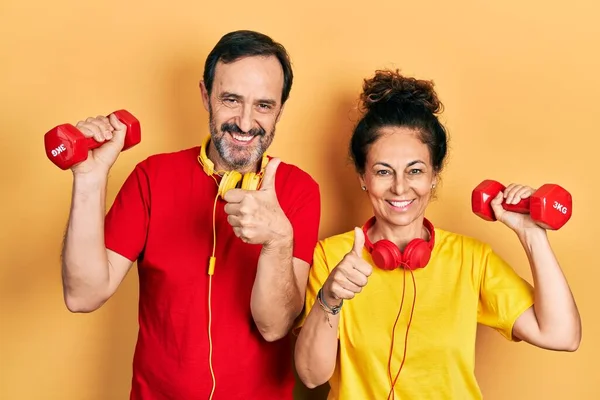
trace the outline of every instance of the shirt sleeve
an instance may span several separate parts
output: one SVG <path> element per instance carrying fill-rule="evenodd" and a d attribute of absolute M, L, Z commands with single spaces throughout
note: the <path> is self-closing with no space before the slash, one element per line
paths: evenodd
<path fill-rule="evenodd" d="M 145 245 L 149 220 L 150 200 L 150 187 L 147 174 L 142 163 L 138 164 L 125 181 L 105 218 L 105 244 L 107 248 L 121 255 L 134 262 L 141 256 Z"/>
<path fill-rule="evenodd" d="M 478 310 L 478 322 L 494 329 L 501 333 L 507 339 L 513 341 L 519 341 L 512 333 L 514 323 L 521 314 L 534 304 L 534 294 L 532 285 L 518 275 L 511 266 L 490 248 L 486 245 L 485 250 L 484 264 L 481 277 Z"/>
<path fill-rule="evenodd" d="M 296 170 L 294 175 L 290 175 L 290 180 L 296 186 L 297 190 L 291 209 L 287 216 L 293 228 L 294 238 L 294 243 L 293 256 L 306 262 L 310 265 L 312 262 L 313 253 L 318 240 L 321 208 L 319 185 L 306 174 Z"/>

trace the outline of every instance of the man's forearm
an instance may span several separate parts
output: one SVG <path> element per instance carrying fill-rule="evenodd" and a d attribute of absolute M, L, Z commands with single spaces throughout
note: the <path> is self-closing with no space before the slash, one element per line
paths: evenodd
<path fill-rule="evenodd" d="M 104 243 L 104 223 L 106 188 L 106 178 L 82 178 L 74 177 L 72 203 L 62 254 L 62 274 L 65 302 L 70 311 L 81 312 L 91 311 L 99 307 L 106 299 L 106 292 L 109 285 L 109 270 L 106 249 Z"/>
<path fill-rule="evenodd" d="M 286 335 L 292 327 L 294 321 L 302 310 L 304 296 L 300 291 L 294 271 L 293 260 L 293 238 L 287 238 L 278 243 L 263 247 L 259 258 L 256 278 L 253 288 L 251 302 L 251 311 L 256 324 L 264 338 L 269 341 L 277 340 Z"/>

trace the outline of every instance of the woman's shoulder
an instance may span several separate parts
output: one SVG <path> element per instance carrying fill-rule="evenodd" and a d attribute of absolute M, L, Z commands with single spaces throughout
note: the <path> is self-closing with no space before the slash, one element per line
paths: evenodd
<path fill-rule="evenodd" d="M 455 250 L 469 250 L 475 252 L 486 252 L 490 251 L 490 247 L 488 243 L 475 237 L 465 233 L 461 233 L 435 227 L 435 247 L 442 248 L 451 248 Z"/>
<path fill-rule="evenodd" d="M 354 229 L 342 232 L 328 236 L 319 240 L 319 245 L 324 248 L 329 249 L 337 249 L 342 248 L 349 249 L 353 246 L 354 240 Z"/>

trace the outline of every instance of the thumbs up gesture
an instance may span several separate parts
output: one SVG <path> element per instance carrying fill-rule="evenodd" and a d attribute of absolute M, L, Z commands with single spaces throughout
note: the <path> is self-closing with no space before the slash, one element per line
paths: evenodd
<path fill-rule="evenodd" d="M 244 242 L 254 244 L 260 244 L 268 246 L 278 241 L 288 241 L 292 236 L 293 232 L 291 224 L 279 204 L 275 189 L 275 178 L 277 169 L 280 163 L 280 159 L 272 158 L 266 166 L 260 189 L 256 190 L 232 189 L 225 193 L 224 199 L 227 203 L 224 208 L 227 215 L 227 221 L 233 228 L 235 234 Z"/>
<path fill-rule="evenodd" d="M 354 228 L 354 243 L 352 248 L 331 272 L 323 287 L 323 296 L 325 296 L 325 300 L 330 306 L 338 305 L 340 301 L 354 298 L 356 294 L 361 292 L 363 287 L 367 285 L 368 279 L 372 272 L 372 266 L 363 259 L 362 255 L 365 239 L 363 231 L 359 228 Z"/>

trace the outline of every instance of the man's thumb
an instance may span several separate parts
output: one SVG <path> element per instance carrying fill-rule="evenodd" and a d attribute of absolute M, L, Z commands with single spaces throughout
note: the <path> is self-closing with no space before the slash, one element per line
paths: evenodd
<path fill-rule="evenodd" d="M 117 142 L 121 146 L 123 146 L 127 129 L 127 126 L 120 121 L 114 113 L 109 115 L 109 120 L 114 129 L 113 136 L 113 141 Z"/>
<path fill-rule="evenodd" d="M 272 158 L 268 163 L 265 169 L 261 185 L 261 189 L 274 189 L 275 183 L 275 177 L 278 166 L 280 164 L 280 160 L 277 158 Z"/>
<path fill-rule="evenodd" d="M 355 227 L 354 230 L 354 241 L 353 250 L 358 256 L 362 256 L 362 251 L 365 243 L 365 239 L 363 230 L 361 228 Z"/>

